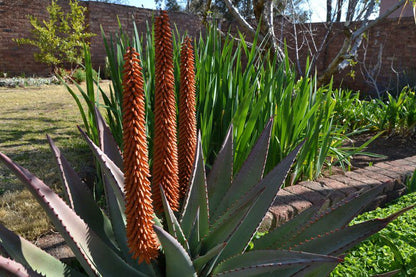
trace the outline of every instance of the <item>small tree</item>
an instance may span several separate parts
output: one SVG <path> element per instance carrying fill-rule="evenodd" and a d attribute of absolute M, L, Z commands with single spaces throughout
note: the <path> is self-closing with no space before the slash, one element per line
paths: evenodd
<path fill-rule="evenodd" d="M 33 38 L 22 38 L 14 39 L 19 45 L 28 44 L 37 47 L 39 51 L 34 54 L 35 60 L 49 65 L 55 73 L 66 64 L 70 64 L 72 67 L 81 63 L 83 58 L 83 43 L 89 44 L 87 40 L 96 34 L 86 32 L 88 26 L 85 23 L 85 18 L 84 14 L 87 8 L 79 5 L 77 0 L 69 0 L 70 10 L 68 13 L 63 12 L 61 7 L 57 4 L 56 0 L 52 0 L 50 5 L 46 8 L 49 15 L 49 21 L 43 20 L 42 22 L 37 18 L 31 15 L 27 15 L 33 28 L 31 31 Z"/>

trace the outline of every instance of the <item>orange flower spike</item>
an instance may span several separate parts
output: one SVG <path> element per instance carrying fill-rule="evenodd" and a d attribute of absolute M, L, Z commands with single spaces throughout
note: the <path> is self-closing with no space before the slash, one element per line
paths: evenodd
<path fill-rule="evenodd" d="M 194 56 L 192 44 L 190 38 L 186 37 L 182 45 L 181 50 L 180 75 L 180 85 L 179 108 L 179 143 L 178 148 L 179 162 L 179 172 L 180 194 L 182 198 L 186 194 L 191 176 L 194 162 L 197 141 L 196 124 L 195 78 L 194 65 Z"/>
<path fill-rule="evenodd" d="M 156 211 L 160 214 L 163 210 L 163 204 L 159 185 L 163 188 L 170 207 L 176 212 L 179 208 L 179 183 L 177 153 L 176 124 L 176 104 L 174 86 L 174 76 L 172 40 L 172 34 L 168 15 L 166 11 L 161 11 L 160 16 L 155 18 L 155 101 L 154 114 L 153 175 L 152 183 L 154 206 Z"/>
<path fill-rule="evenodd" d="M 123 159 L 125 183 L 126 203 L 127 231 L 128 245 L 132 254 L 134 259 L 139 258 L 139 263 L 144 262 L 149 263 L 158 256 L 158 242 L 156 234 L 153 229 L 153 209 L 151 195 L 151 187 L 149 179 L 150 175 L 148 161 L 148 153 L 146 137 L 145 112 L 145 101 L 144 97 L 142 68 L 140 66 L 139 54 L 135 52 L 135 48 L 129 48 L 124 56 L 125 63 L 123 73 L 123 134 L 124 152 Z"/>

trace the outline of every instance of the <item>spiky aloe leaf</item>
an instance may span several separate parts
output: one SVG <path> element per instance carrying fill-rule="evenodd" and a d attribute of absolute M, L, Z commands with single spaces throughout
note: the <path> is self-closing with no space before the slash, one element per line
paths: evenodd
<path fill-rule="evenodd" d="M 226 245 L 226 242 L 223 242 L 212 248 L 205 254 L 196 258 L 193 260 L 193 264 L 195 268 L 198 273 L 199 274 L 209 262 L 210 260 L 218 258 L 219 255 L 222 251 Z M 210 272 L 210 269 L 208 273 L 207 271 L 207 276 Z"/>
<path fill-rule="evenodd" d="M 209 201 L 209 207 L 211 212 L 214 213 L 219 204 L 221 200 L 229 189 L 231 185 L 233 173 L 233 125 L 231 125 L 228 131 L 224 142 L 221 149 L 216 158 L 213 165 L 211 170 L 207 178 L 207 182 Z"/>
<path fill-rule="evenodd" d="M 253 207 L 252 207 L 242 223 L 231 237 L 220 258 L 223 259 L 227 258 L 242 252 L 246 248 L 260 224 L 263 218 L 276 198 L 277 193 L 286 177 L 299 151 L 303 145 L 303 142 L 291 152 L 264 178 L 247 194 L 253 193 L 264 189 L 260 196 L 261 201 L 257 201 Z"/>
<path fill-rule="evenodd" d="M 249 199 L 240 206 L 232 211 L 234 212 L 226 215 L 228 216 L 220 218 L 210 229 L 210 233 L 203 239 L 203 250 L 208 251 L 216 245 L 223 242 L 227 242 L 232 236 L 242 223 L 249 213 L 249 212 L 259 198 L 262 193 L 264 189 L 256 193 L 253 193 Z"/>
<path fill-rule="evenodd" d="M 95 116 L 97 125 L 99 142 L 100 142 L 100 148 L 117 166 L 121 169 L 123 168 L 123 164 L 122 155 L 118 146 L 110 130 L 102 116 L 97 107 L 94 107 L 95 111 Z"/>
<path fill-rule="evenodd" d="M 134 276 L 135 273 L 139 276 L 145 275 L 130 266 L 124 261 L 95 234 L 86 224 L 61 198 L 39 179 L 27 170 L 18 165 L 1 152 L 0 158 L 9 169 L 11 169 L 15 174 L 26 186 L 34 196 L 46 212 L 53 224 L 61 234 L 87 273 L 91 275 L 101 274 L 105 276 L 115 276 L 119 274 L 126 274 L 126 276 Z"/>
<path fill-rule="evenodd" d="M 116 164 L 97 146 L 94 143 L 82 129 L 78 126 L 80 132 L 97 159 L 101 166 L 104 173 L 108 178 L 119 203 L 124 212 L 124 196 L 125 198 L 124 191 L 124 175 L 120 168 Z"/>
<path fill-rule="evenodd" d="M 27 269 L 32 269 L 47 276 L 65 276 L 65 274 L 69 274 L 72 276 L 85 276 L 76 270 L 65 264 L 60 261 L 23 238 L 17 235 L 0 224 L 0 241 L 2 246 L 11 257 L 17 262 L 23 265 Z"/>
<path fill-rule="evenodd" d="M 192 276 L 197 276 L 190 257 L 186 251 L 176 239 L 167 232 L 158 226 L 154 226 L 154 227 L 159 239 L 166 257 L 166 276 L 174 276 L 172 277 L 181 276 L 185 277 Z"/>
<path fill-rule="evenodd" d="M 278 248 L 278 246 L 284 243 L 287 239 L 289 237 L 295 232 L 299 230 L 304 224 L 310 220 L 313 216 L 320 208 L 320 206 L 312 206 L 299 214 L 292 219 L 277 227 L 273 230 L 269 232 L 255 241 L 253 249 L 257 250 L 274 249 Z"/>
<path fill-rule="evenodd" d="M 130 257 L 125 227 L 126 223 L 125 213 L 124 174 L 116 164 L 110 160 L 110 158 L 97 146 L 93 142 L 79 126 L 78 129 L 84 138 L 100 164 L 101 169 L 104 173 L 103 180 L 106 201 L 115 237 L 118 244 L 125 258 L 129 259 Z"/>
<path fill-rule="evenodd" d="M 51 138 L 47 136 L 48 141 L 53 152 L 58 166 L 63 184 L 72 205 L 70 205 L 73 209 L 103 241 L 115 251 L 119 251 L 115 243 L 115 239 L 110 220 L 104 212 L 99 208 L 86 185 L 72 168 L 64 156 L 56 146 Z"/>
<path fill-rule="evenodd" d="M 209 215 L 208 200 L 206 179 L 200 133 L 198 139 L 195 161 L 189 189 L 187 195 L 186 195 L 180 222 L 182 229 L 186 237 L 189 238 L 191 232 L 195 221 L 197 210 L 199 210 L 199 234 L 201 238 L 209 232 Z"/>
<path fill-rule="evenodd" d="M 386 227 L 386 225 L 410 209 L 414 208 L 414 205 L 403 209 L 383 219 L 377 219 L 371 220 L 358 224 L 329 232 L 318 236 L 309 240 L 305 241 L 294 247 L 291 249 L 298 251 L 303 251 L 336 256 L 347 251 L 373 234 Z M 334 266 L 328 265 L 315 265 L 311 266 L 308 266 L 297 272 L 294 276 L 327 276 L 334 268 Z"/>
<path fill-rule="evenodd" d="M 344 227 L 376 197 L 377 197 L 384 187 L 379 185 L 378 187 L 372 188 L 360 194 L 359 193 L 355 194 L 349 198 L 341 201 L 334 207 L 329 208 L 328 210 L 317 215 L 310 219 L 304 226 L 287 239 L 283 244 L 274 246 L 287 249 L 296 245 L 306 240 L 336 229 L 339 229 Z"/>
<path fill-rule="evenodd" d="M 262 178 L 267 157 L 273 120 L 271 119 L 266 126 L 250 153 L 247 159 L 233 180 L 231 185 L 225 196 L 223 198 L 212 216 L 214 220 L 226 211 L 234 202 L 259 183 Z"/>
<path fill-rule="evenodd" d="M 6 276 L 27 277 L 40 277 L 41 275 L 33 271 L 34 270 L 27 269 L 21 264 L 11 259 L 0 256 L 0 276 Z"/>
<path fill-rule="evenodd" d="M 162 200 L 164 208 L 166 221 L 165 221 L 168 228 L 170 234 L 178 240 L 188 253 L 190 253 L 188 242 L 182 231 L 181 227 L 167 201 L 166 196 L 162 187 L 160 185 L 161 196 L 162 194 Z"/>
<path fill-rule="evenodd" d="M 319 263 L 339 263 L 341 260 L 335 257 L 288 250 L 259 250 L 255 251 L 252 251 L 241 254 L 226 260 L 214 268 L 213 272 L 213 276 L 258 276 L 262 274 L 273 273 L 271 276 L 289 276 L 304 266 Z M 285 274 L 279 274 L 279 271 L 284 271 Z"/>
<path fill-rule="evenodd" d="M 321 254 L 336 255 L 343 253 L 352 247 L 385 227 L 389 223 L 405 212 L 415 207 L 414 206 L 410 206 L 399 211 L 383 219 L 377 219 L 371 220 L 343 228 L 320 234 L 317 236 L 304 241 L 291 248 L 294 250 L 310 252 Z"/>

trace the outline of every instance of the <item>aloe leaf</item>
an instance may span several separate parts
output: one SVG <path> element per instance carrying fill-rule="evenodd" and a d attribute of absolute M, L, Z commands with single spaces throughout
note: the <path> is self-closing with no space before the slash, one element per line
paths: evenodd
<path fill-rule="evenodd" d="M 184 235 L 179 223 L 176 218 L 169 204 L 168 204 L 166 196 L 162 187 L 160 185 L 160 189 L 162 197 L 162 202 L 164 207 L 166 222 L 167 228 L 168 226 L 169 233 L 177 239 L 185 249 L 189 254 L 191 252 L 190 251 L 188 243 Z"/>
<path fill-rule="evenodd" d="M 123 162 L 122 155 L 118 146 L 110 130 L 98 109 L 95 106 L 95 117 L 97 122 L 97 126 L 101 150 L 121 169 L 123 168 Z"/>
<path fill-rule="evenodd" d="M 196 217 L 197 210 L 199 210 L 199 229 L 201 237 L 205 236 L 209 230 L 209 217 L 207 188 L 201 141 L 201 137 L 199 133 L 198 139 L 198 143 L 196 151 L 194 167 L 189 189 L 185 200 L 181 217 L 180 223 L 185 236 L 189 238 L 192 228 L 194 222 Z"/>
<path fill-rule="evenodd" d="M 335 257 L 323 255 L 302 252 L 285 250 L 258 250 L 244 253 L 233 257 L 219 264 L 213 271 L 213 276 L 257 276 L 261 274 L 274 273 L 270 276 L 289 276 L 301 268 L 305 266 L 317 263 L 339 263 L 341 260 Z M 284 270 L 285 274 L 279 274 L 277 270 Z M 292 269 L 289 272 L 288 269 Z"/>
<path fill-rule="evenodd" d="M 164 253 L 166 257 L 166 276 L 170 276 L 174 277 L 179 276 L 184 277 L 193 276 L 197 276 L 190 257 L 186 251 L 176 239 L 167 232 L 158 226 L 154 226 L 155 231 L 163 248 Z"/>
<path fill-rule="evenodd" d="M 294 250 L 310 252 L 321 254 L 336 255 L 343 253 L 357 244 L 385 227 L 389 223 L 405 212 L 415 207 L 414 206 L 410 206 L 383 219 L 376 219 L 357 224 L 340 229 L 335 229 L 332 231 L 323 233 L 304 241 L 301 243 L 291 248 Z"/>
<path fill-rule="evenodd" d="M 115 237 L 122 252 L 125 259 L 130 261 L 130 257 L 125 228 L 126 224 L 125 211 L 124 188 L 124 174 L 109 158 L 106 154 L 102 152 L 80 128 L 79 129 L 90 148 L 93 152 L 100 164 L 101 169 L 104 173 L 103 180 L 107 205 Z M 141 268 L 147 265 L 141 264 Z"/>
<path fill-rule="evenodd" d="M 99 161 L 100 165 L 104 171 L 104 173 L 108 178 L 115 194 L 119 202 L 119 203 L 123 203 L 123 205 L 119 205 L 124 207 L 124 174 L 116 164 L 98 147 L 94 143 L 82 129 L 78 126 L 80 132 L 86 141 L 88 145 L 93 152 L 98 161 Z"/>
<path fill-rule="evenodd" d="M 224 248 L 226 244 L 226 242 L 223 242 L 212 248 L 205 254 L 196 258 L 193 260 L 193 264 L 195 268 L 198 273 L 199 274 L 204 267 L 204 266 L 208 264 L 209 261 L 219 256 L 219 255 L 222 251 Z"/>
<path fill-rule="evenodd" d="M 288 172 L 296 157 L 300 149 L 303 145 L 303 143 L 298 146 L 286 157 L 264 178 L 260 182 L 253 190 L 254 191 L 264 189 L 260 196 L 261 201 L 255 202 L 254 206 L 250 209 L 249 213 L 245 218 L 243 222 L 233 234 L 220 257 L 224 259 L 239 253 L 243 252 L 249 243 L 260 224 L 264 216 L 276 198 L 277 193 L 286 177 Z"/>
<path fill-rule="evenodd" d="M 52 256 L 25 239 L 17 235 L 0 224 L 0 239 L 1 245 L 14 260 L 27 268 L 30 268 L 38 272 L 47 276 L 65 276 L 65 274 L 69 274 L 71 276 L 84 276 L 84 275 L 62 262 Z M 7 261 L 2 261 L 1 264 Z"/>
<path fill-rule="evenodd" d="M 211 170 L 207 178 L 207 182 L 210 210 L 214 213 L 220 202 L 230 187 L 232 179 L 233 171 L 233 126 L 231 125 L 229 129 L 222 147 L 216 158 Z"/>
<path fill-rule="evenodd" d="M 356 194 L 349 198 L 341 201 L 334 207 L 332 207 L 318 215 L 306 224 L 289 238 L 288 236 L 285 243 L 280 247 L 285 248 L 292 247 L 308 239 L 333 230 L 342 228 L 345 226 L 383 190 L 383 186 L 379 186 L 368 190 L 360 194 Z"/>
<path fill-rule="evenodd" d="M 61 198 L 39 179 L 28 171 L 15 163 L 4 154 L 0 153 L 0 158 L 28 188 L 46 212 L 53 224 L 61 234 L 68 245 L 77 257 L 83 267 L 88 274 L 93 275 L 100 273 L 105 276 L 115 276 L 119 274 L 124 274 L 127 276 L 144 275 L 127 264 L 94 233 L 88 226 Z"/>
<path fill-rule="evenodd" d="M 21 264 L 11 259 L 0 256 L 0 276 L 8 276 L 25 277 L 29 277 L 33 276 L 34 277 L 40 277 L 43 276 L 39 274 L 33 271 L 34 270 L 27 269 Z"/>
<path fill-rule="evenodd" d="M 266 126 L 249 155 L 247 159 L 233 180 L 230 188 L 221 201 L 213 216 L 213 220 L 217 218 L 233 203 L 248 191 L 258 184 L 261 179 L 262 179 L 268 151 L 273 120 L 271 119 Z"/>
<path fill-rule="evenodd" d="M 255 250 L 268 249 L 273 249 L 280 248 L 280 245 L 286 242 L 287 238 L 289 237 L 311 219 L 314 214 L 320 209 L 320 206 L 312 206 L 299 214 L 292 219 L 288 221 L 277 227 L 263 236 L 256 240 L 255 239 L 254 248 Z"/>
<path fill-rule="evenodd" d="M 264 189 L 258 192 L 250 194 L 250 198 L 237 208 L 233 210 L 233 213 L 227 214 L 223 217 L 218 220 L 210 229 L 210 233 L 203 239 L 203 246 L 206 251 L 214 247 L 218 244 L 223 242 L 227 242 L 242 223 L 247 216 L 250 210 L 254 205 L 264 190 Z"/>
<path fill-rule="evenodd" d="M 119 251 L 114 243 L 114 235 L 110 220 L 102 210 L 98 206 L 93 198 L 91 193 L 84 182 L 79 177 L 69 164 L 67 160 L 56 146 L 51 138 L 47 136 L 48 141 L 53 152 L 60 171 L 61 178 L 68 196 L 71 208 L 89 225 L 103 241 L 115 251 Z"/>

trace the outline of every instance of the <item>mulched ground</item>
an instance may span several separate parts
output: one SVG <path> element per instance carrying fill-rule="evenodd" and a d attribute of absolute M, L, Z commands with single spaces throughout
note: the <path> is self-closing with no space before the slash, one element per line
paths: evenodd
<path fill-rule="evenodd" d="M 382 158 L 359 155 L 355 156 L 351 161 L 353 167 L 357 168 L 361 168 L 369 165 L 369 163 L 374 163 L 384 161 L 388 161 L 405 158 L 416 155 L 416 134 L 406 137 L 402 137 L 397 135 L 383 136 L 378 138 L 369 145 L 365 151 L 386 156 Z M 363 144 L 366 141 L 370 139 L 373 135 L 369 134 L 364 134 L 353 139 L 352 145 L 358 146 Z"/>

